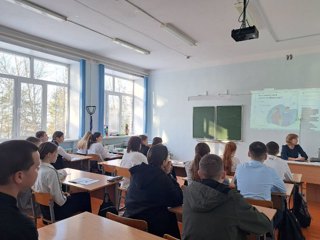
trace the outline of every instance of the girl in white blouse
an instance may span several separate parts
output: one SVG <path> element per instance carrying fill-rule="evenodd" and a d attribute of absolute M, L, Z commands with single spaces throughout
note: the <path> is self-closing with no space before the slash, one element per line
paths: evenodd
<path fill-rule="evenodd" d="M 101 133 L 99 132 L 95 132 L 91 137 L 89 141 L 88 148 L 88 154 L 96 154 L 100 156 L 101 161 L 105 161 L 103 160 L 109 156 L 109 155 L 108 151 L 104 148 L 102 144 L 103 138 Z"/>
<path fill-rule="evenodd" d="M 89 131 L 78 141 L 77 146 L 77 153 L 82 154 L 87 154 L 88 150 L 88 146 L 91 136 L 92 138 L 92 133 Z"/>
<path fill-rule="evenodd" d="M 228 142 L 225 147 L 222 159 L 224 164 L 224 170 L 225 170 L 227 175 L 229 175 L 233 176 L 236 170 L 237 165 L 241 162 L 239 160 L 236 156 L 235 158 L 235 153 L 237 148 L 236 144 L 233 142 Z"/>
<path fill-rule="evenodd" d="M 58 151 L 57 149 L 58 154 L 57 161 L 54 162 L 56 163 L 51 164 L 57 169 L 61 169 L 65 168 L 64 161 L 64 160 L 71 161 L 71 159 L 72 157 L 60 146 L 59 145 L 64 142 L 64 133 L 60 131 L 55 131 L 53 134 L 52 138 L 52 142 L 58 146 Z"/>
<path fill-rule="evenodd" d="M 54 208 L 55 216 L 56 220 L 61 220 L 69 217 L 79 212 L 87 211 L 91 212 L 91 204 L 90 197 L 89 193 L 85 192 L 74 193 L 70 195 L 69 193 L 64 193 L 61 189 L 61 184 L 57 170 L 50 164 L 54 163 L 56 161 L 58 154 L 58 147 L 54 143 L 48 142 L 40 144 L 39 149 L 40 157 L 41 161 L 40 166 L 38 173 L 38 177 L 34 185 L 33 189 L 37 192 L 49 193 L 53 197 L 54 203 Z M 41 211 L 44 216 L 50 219 L 50 214 L 49 207 L 44 206 L 40 205 Z"/>

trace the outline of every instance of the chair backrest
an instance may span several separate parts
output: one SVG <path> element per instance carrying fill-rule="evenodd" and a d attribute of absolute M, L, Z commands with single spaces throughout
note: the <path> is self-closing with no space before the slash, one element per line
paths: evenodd
<path fill-rule="evenodd" d="M 116 167 L 116 173 L 118 176 L 127 177 L 125 178 L 130 178 L 131 176 L 129 169 L 130 168 L 120 167 Z"/>
<path fill-rule="evenodd" d="M 245 199 L 245 200 L 252 205 L 255 205 L 269 208 L 273 208 L 273 203 L 272 201 L 264 200 L 260 200 L 248 198 Z"/>
<path fill-rule="evenodd" d="M 37 192 L 33 192 L 34 199 L 38 204 L 49 207 L 50 215 L 50 219 L 43 218 L 43 220 L 49 223 L 54 223 L 55 221 L 54 206 L 54 202 L 52 196 L 48 193 Z"/>
<path fill-rule="evenodd" d="M 124 224 L 128 226 L 133 227 L 140 230 L 144 231 L 148 231 L 148 225 L 146 221 L 137 219 L 133 219 L 119 216 L 120 215 L 116 215 L 110 212 L 107 212 L 106 217 L 111 220 Z"/>
<path fill-rule="evenodd" d="M 172 236 L 168 234 L 164 234 L 163 238 L 169 240 L 179 240 L 179 239 Z"/>

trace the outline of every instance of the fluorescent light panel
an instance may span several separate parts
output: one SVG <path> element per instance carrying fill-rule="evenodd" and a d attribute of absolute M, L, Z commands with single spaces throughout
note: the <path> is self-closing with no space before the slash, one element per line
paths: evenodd
<path fill-rule="evenodd" d="M 172 24 L 170 23 L 165 23 L 160 26 L 162 27 L 168 32 L 172 34 L 176 37 L 185 42 L 191 46 L 196 46 L 197 41 L 195 40 L 179 29 Z"/>
<path fill-rule="evenodd" d="M 122 46 L 128 48 L 137 52 L 145 55 L 149 55 L 151 52 L 148 50 L 147 50 L 135 45 L 128 42 L 120 39 L 119 38 L 115 38 L 114 37 L 113 42 Z"/>
<path fill-rule="evenodd" d="M 26 0 L 5 0 L 7 1 L 18 5 L 32 11 L 45 16 L 49 17 L 58 21 L 67 21 L 67 17 L 53 11 L 39 5 Z"/>

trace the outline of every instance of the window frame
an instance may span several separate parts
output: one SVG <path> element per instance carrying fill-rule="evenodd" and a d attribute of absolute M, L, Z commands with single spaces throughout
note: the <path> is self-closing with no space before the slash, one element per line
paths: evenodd
<path fill-rule="evenodd" d="M 70 80 L 70 64 L 60 62 L 49 59 L 31 55 L 10 50 L 6 49 L 0 48 L 0 52 L 11 54 L 24 57 L 29 58 L 30 62 L 30 77 L 26 77 L 8 74 L 0 73 L 0 78 L 7 78 L 13 80 L 13 96 L 14 96 L 12 113 L 13 119 L 11 132 L 12 138 L 17 138 L 26 137 L 20 135 L 21 117 L 20 111 L 21 107 L 21 87 L 23 83 L 29 84 L 40 85 L 42 88 L 42 96 L 41 119 L 41 130 L 47 131 L 47 120 L 48 104 L 47 100 L 48 96 L 48 86 L 50 85 L 58 87 L 66 87 L 68 96 L 67 97 L 67 107 L 68 105 L 66 116 L 66 130 L 64 133 L 67 139 L 69 135 L 70 117 Z M 34 63 L 35 59 L 38 60 L 59 65 L 66 67 L 68 72 L 67 77 L 67 83 L 60 83 L 46 80 L 38 79 L 34 78 Z"/>

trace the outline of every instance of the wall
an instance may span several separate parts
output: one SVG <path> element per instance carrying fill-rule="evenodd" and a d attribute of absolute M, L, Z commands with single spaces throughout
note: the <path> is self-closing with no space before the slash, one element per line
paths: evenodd
<path fill-rule="evenodd" d="M 295 56 L 292 61 L 286 61 L 285 57 L 244 63 L 174 72 L 158 71 L 152 72 L 150 76 L 149 88 L 148 131 L 149 138 L 156 136 L 161 136 L 176 160 L 179 159 L 184 161 L 193 159 L 194 153 L 194 148 L 197 143 L 196 139 L 192 139 L 192 112 L 193 106 L 233 105 L 243 105 L 243 141 L 238 143 L 238 150 L 236 155 L 241 159 L 246 159 L 249 144 L 254 141 L 260 141 L 267 142 L 272 140 L 278 142 L 279 145 L 285 144 L 285 136 L 290 132 L 282 131 L 258 130 L 250 129 L 249 121 L 250 119 L 250 104 L 251 98 L 250 94 L 225 98 L 221 97 L 216 99 L 196 101 L 188 101 L 188 97 L 206 93 L 213 94 L 228 90 L 232 93 L 250 93 L 250 90 L 260 90 L 266 88 L 284 89 L 307 88 L 320 88 L 320 54 L 311 54 L 307 55 Z M 320 147 L 319 138 L 320 133 L 305 132 L 301 130 L 300 141 L 302 146 L 309 156 L 317 156 L 317 149 Z M 225 144 L 211 142 L 210 146 L 213 153 L 221 154 Z"/>

